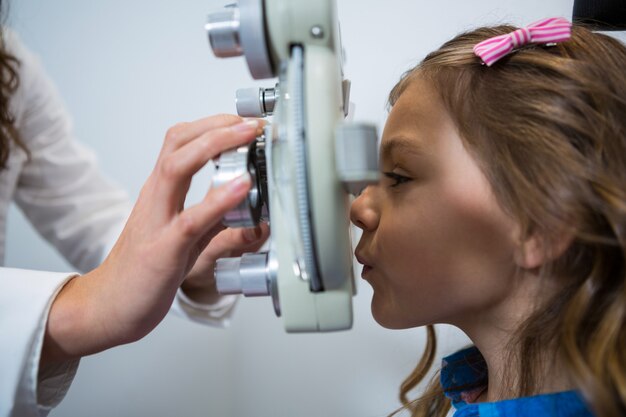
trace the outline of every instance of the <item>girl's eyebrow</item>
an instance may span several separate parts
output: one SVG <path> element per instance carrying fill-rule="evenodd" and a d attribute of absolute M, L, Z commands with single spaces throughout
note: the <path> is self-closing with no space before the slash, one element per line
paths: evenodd
<path fill-rule="evenodd" d="M 400 137 L 394 137 L 382 143 L 380 152 L 382 159 L 389 159 L 393 153 L 397 151 L 401 154 L 410 154 L 414 156 L 423 156 L 425 153 L 423 148 L 414 140 L 410 139 L 406 137 L 398 136 Z"/>

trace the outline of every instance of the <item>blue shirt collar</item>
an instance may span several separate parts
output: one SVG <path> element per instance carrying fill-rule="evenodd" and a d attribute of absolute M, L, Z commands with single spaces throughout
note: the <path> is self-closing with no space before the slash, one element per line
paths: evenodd
<path fill-rule="evenodd" d="M 578 393 L 574 391 L 547 394 L 488 403 L 472 403 L 488 385 L 488 377 L 487 364 L 477 347 L 473 346 L 457 352 L 443 359 L 440 378 L 440 382 L 446 396 L 451 400 L 452 404 L 457 410 L 453 417 L 496 417 L 500 416 L 515 417 L 533 417 L 540 416 L 563 417 L 593 417 L 593 415 L 585 405 Z"/>

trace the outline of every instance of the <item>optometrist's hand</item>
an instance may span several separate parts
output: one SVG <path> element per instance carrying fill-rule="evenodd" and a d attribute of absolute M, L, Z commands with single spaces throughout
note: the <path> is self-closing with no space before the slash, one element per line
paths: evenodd
<path fill-rule="evenodd" d="M 168 131 L 155 167 L 143 187 L 125 228 L 113 249 L 103 264 L 88 274 L 74 278 L 65 285 L 53 303 L 47 325 L 41 362 L 46 363 L 76 358 L 140 339 L 150 332 L 166 315 L 180 286 L 200 256 L 199 273 L 207 271 L 216 258 L 237 250 L 243 250 L 246 242 L 239 240 L 246 237 L 241 230 L 222 230 L 220 223 L 223 216 L 243 200 L 250 188 L 252 182 L 247 174 L 222 186 L 209 190 L 202 202 L 184 209 L 184 203 L 193 175 L 223 151 L 249 143 L 261 133 L 262 125 L 256 120 L 245 121 L 237 116 L 221 115 L 178 125 Z M 260 229 L 259 240 L 267 232 L 265 227 Z"/>
<path fill-rule="evenodd" d="M 199 303 L 208 304 L 215 304 L 221 296 L 217 291 L 214 275 L 214 267 L 217 259 L 231 257 L 238 257 L 245 253 L 257 252 L 262 246 L 269 236 L 269 226 L 263 223 L 253 228 L 227 228 L 220 223 L 208 234 L 210 242 L 198 258 L 192 269 L 181 286 L 186 296 Z"/>

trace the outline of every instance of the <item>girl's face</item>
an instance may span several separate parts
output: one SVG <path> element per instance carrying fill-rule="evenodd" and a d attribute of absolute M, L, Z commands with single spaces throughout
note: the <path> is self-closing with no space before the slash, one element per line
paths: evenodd
<path fill-rule="evenodd" d="M 395 104 L 385 126 L 380 155 L 382 178 L 378 185 L 368 187 L 354 202 L 351 208 L 351 221 L 364 232 L 356 250 L 357 259 L 364 265 L 362 276 L 373 286 L 372 314 L 381 325 L 391 328 L 404 328 L 437 323 L 448 323 L 462 326 L 465 321 L 474 319 L 503 302 L 516 270 L 514 260 L 516 224 L 498 205 L 487 180 L 473 157 L 466 150 L 453 122 L 434 88 L 424 80 L 418 79 L 411 82 Z"/>

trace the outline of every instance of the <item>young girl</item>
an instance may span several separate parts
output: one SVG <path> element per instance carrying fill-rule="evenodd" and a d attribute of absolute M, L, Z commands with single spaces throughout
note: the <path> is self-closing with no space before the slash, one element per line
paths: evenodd
<path fill-rule="evenodd" d="M 577 26 L 558 32 L 564 22 L 549 18 L 536 28 L 495 27 L 478 29 L 452 39 L 403 76 L 390 95 L 391 111 L 384 132 L 380 156 L 384 178 L 378 186 L 369 187 L 353 202 L 351 220 L 364 231 L 355 254 L 364 267 L 362 275 L 374 288 L 372 311 L 377 322 L 388 328 L 428 327 L 428 341 L 422 360 L 401 387 L 401 401 L 416 416 L 444 416 L 453 404 L 457 416 L 626 416 L 626 48 L 616 40 Z M 433 324 L 448 323 L 463 329 L 475 345 L 444 359 L 439 381 L 433 380 L 422 398 L 409 402 L 407 395 L 426 375 L 435 357 L 436 343 Z M 545 38 L 546 31 L 558 36 Z"/>

